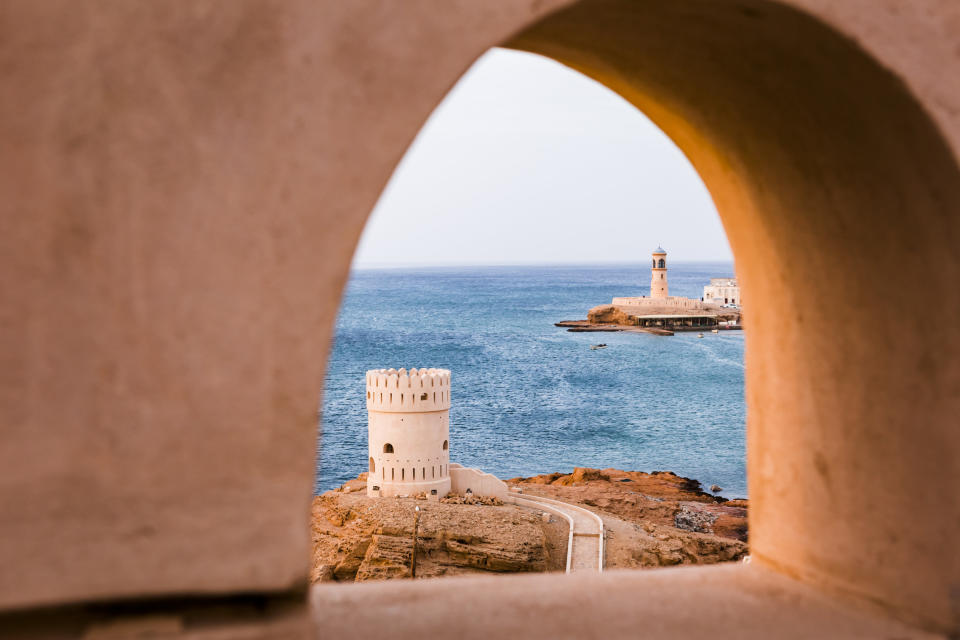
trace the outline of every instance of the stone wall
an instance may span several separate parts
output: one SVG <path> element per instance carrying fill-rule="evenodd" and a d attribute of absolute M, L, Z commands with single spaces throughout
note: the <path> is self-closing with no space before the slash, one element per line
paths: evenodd
<path fill-rule="evenodd" d="M 644 313 L 643 308 L 651 307 L 658 308 L 670 308 L 694 310 L 702 310 L 707 307 L 702 301 L 684 297 L 673 296 L 661 298 L 639 297 L 614 297 L 611 304 L 621 307 L 626 307 L 627 312 L 634 308 L 638 309 L 637 313 Z"/>

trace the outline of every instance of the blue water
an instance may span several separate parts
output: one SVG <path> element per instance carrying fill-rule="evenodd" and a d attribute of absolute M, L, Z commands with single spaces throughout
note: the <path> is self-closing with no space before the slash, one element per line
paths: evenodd
<path fill-rule="evenodd" d="M 649 267 L 638 264 L 611 266 L 466 267 L 353 271 L 339 315 L 323 401 L 316 491 L 323 492 L 366 470 L 367 448 L 364 372 L 375 367 L 438 367 L 452 370 L 451 460 L 506 478 L 558 471 L 569 472 L 574 466 L 609 467 L 643 471 L 666 470 L 724 487 L 727 497 L 746 497 L 743 332 L 713 334 L 679 333 L 672 337 L 614 333 L 571 333 L 552 325 L 559 320 L 585 318 L 588 309 L 620 295 L 643 295 L 649 288 Z M 670 264 L 670 294 L 699 298 L 709 278 L 734 275 L 730 263 Z M 590 343 L 607 342 L 608 349 L 590 350 Z"/>

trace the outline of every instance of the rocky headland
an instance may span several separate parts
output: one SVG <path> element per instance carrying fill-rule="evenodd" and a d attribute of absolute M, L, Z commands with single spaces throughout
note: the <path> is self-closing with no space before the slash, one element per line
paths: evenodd
<path fill-rule="evenodd" d="M 416 539 L 416 578 L 475 573 L 501 573 L 563 571 L 565 565 L 567 530 L 566 522 L 537 510 L 493 500 L 451 495 L 439 502 L 418 498 L 367 498 L 365 473 L 358 478 L 314 498 L 312 510 L 312 581 L 361 581 L 412 577 L 416 507 L 420 507 Z M 705 564 L 737 560 L 747 554 L 747 503 L 743 500 L 727 500 L 703 491 L 699 482 L 667 472 L 644 473 L 618 470 L 577 468 L 570 474 L 557 473 L 507 480 L 509 485 L 525 494 L 539 495 L 586 507 L 601 516 L 605 524 L 606 568 L 653 567 L 686 564 Z"/>
<path fill-rule="evenodd" d="M 673 335 L 673 330 L 686 330 L 699 331 L 702 327 L 672 326 L 668 328 L 660 327 L 638 326 L 640 316 L 637 309 L 609 304 L 603 304 L 590 309 L 586 320 L 567 320 L 556 322 L 555 326 L 562 327 L 572 332 L 623 332 L 652 333 L 660 335 Z M 737 312 L 711 306 L 709 311 L 668 307 L 647 306 L 642 309 L 641 315 L 663 314 L 680 317 L 685 316 L 697 317 L 710 316 L 718 322 L 736 323 L 714 327 L 722 330 L 740 329 L 741 315 Z"/>

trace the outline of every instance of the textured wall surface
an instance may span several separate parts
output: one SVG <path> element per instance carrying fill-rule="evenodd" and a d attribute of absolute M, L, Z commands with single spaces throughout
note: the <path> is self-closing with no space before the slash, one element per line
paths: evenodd
<path fill-rule="evenodd" d="M 930 45 L 937 53 L 954 32 L 956 10 L 940 5 L 944 22 L 934 29 L 935 2 L 924 11 L 877 4 L 860 7 L 872 30 L 857 29 L 858 44 L 794 9 L 762 2 L 624 2 L 601 0 L 579 4 L 544 21 L 510 43 L 557 58 L 612 87 L 651 116 L 686 152 L 714 197 L 736 258 L 739 282 L 747 292 L 748 473 L 751 499 L 751 551 L 754 557 L 792 575 L 873 601 L 926 621 L 956 625 L 960 558 L 945 557 L 960 520 L 960 504 L 951 493 L 958 479 L 959 432 L 951 426 L 960 408 L 960 336 L 928 332 L 929 319 L 874 296 L 873 282 L 933 300 L 949 318 L 960 312 L 960 304 L 948 294 L 960 281 L 960 181 L 954 149 L 960 148 L 955 107 L 960 104 L 960 86 L 948 96 L 942 86 L 923 85 L 928 70 L 921 65 L 912 96 L 902 78 L 913 74 L 897 54 Z M 823 17 L 842 23 L 855 17 L 821 7 Z M 960 66 L 956 48 L 937 64 Z M 919 24 L 934 30 L 924 39 Z"/>
<path fill-rule="evenodd" d="M 843 594 L 928 628 L 957 630 L 960 554 L 952 553 L 960 507 L 951 491 L 960 477 L 960 337 L 875 295 L 873 284 L 938 301 L 938 317 L 960 316 L 960 214 L 960 82 L 960 7 L 949 1 L 651 0 L 323 2 L 254 0 L 163 4 L 14 0 L 0 10 L 2 212 L 0 458 L 0 609 L 182 594 L 289 591 L 305 585 L 316 416 L 324 361 L 339 298 L 362 226 L 397 162 L 433 108 L 478 55 L 497 42 L 548 55 L 601 81 L 647 112 L 689 155 L 717 202 L 748 297 L 747 371 L 752 550 L 759 561 L 816 588 Z M 477 586 L 475 598 L 494 597 L 494 587 Z"/>

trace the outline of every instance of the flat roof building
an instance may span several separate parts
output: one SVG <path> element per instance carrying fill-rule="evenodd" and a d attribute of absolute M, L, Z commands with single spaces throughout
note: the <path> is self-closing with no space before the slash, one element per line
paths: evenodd
<path fill-rule="evenodd" d="M 708 303 L 741 305 L 741 292 L 736 278 L 711 278 L 710 284 L 704 287 L 703 301 Z"/>

